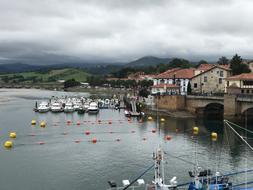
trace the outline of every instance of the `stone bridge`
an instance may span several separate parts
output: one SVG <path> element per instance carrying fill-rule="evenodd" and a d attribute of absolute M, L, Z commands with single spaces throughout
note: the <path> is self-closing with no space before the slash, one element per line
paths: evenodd
<path fill-rule="evenodd" d="M 184 96 L 180 95 L 162 96 L 158 97 L 158 107 L 160 108 L 164 108 L 172 111 L 181 110 L 186 110 L 194 114 L 200 115 L 204 114 L 205 109 L 206 110 L 218 110 L 219 112 L 223 112 L 224 116 L 241 116 L 247 111 L 252 108 L 253 110 L 253 96 L 247 96 L 233 95 L 225 94 L 224 97 L 218 96 L 198 96 L 190 95 Z"/>

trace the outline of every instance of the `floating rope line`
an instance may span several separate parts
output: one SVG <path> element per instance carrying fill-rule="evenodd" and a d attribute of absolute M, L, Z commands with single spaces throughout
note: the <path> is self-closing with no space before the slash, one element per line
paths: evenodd
<path fill-rule="evenodd" d="M 227 126 L 229 126 L 232 131 L 233 129 L 233 132 L 247 145 L 253 152 L 253 148 L 239 133 L 226 121 L 228 120 L 224 120 L 225 124 L 227 124 Z"/>
<path fill-rule="evenodd" d="M 153 164 L 143 172 L 130 183 L 130 184 L 123 188 L 123 190 L 125 190 L 129 188 L 131 186 L 139 179 L 144 175 L 151 169 L 153 168 L 155 164 Z"/>
<path fill-rule="evenodd" d="M 227 120 L 224 120 L 224 121 L 237 127 L 252 134 L 253 134 L 253 131 L 249 130 L 238 125 L 234 123 Z"/>
<path fill-rule="evenodd" d="M 253 181 L 249 181 L 249 182 L 240 183 L 240 184 L 233 185 L 233 187 L 237 187 L 245 185 L 253 184 Z M 246 187 L 246 189 L 244 190 L 251 188 L 253 188 L 253 186 L 251 187 Z M 238 190 L 240 190 L 239 188 Z"/>

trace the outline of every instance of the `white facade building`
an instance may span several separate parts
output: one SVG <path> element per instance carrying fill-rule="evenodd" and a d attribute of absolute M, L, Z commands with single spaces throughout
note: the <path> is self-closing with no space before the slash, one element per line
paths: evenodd
<path fill-rule="evenodd" d="M 164 84 L 175 85 L 173 86 L 169 86 L 166 88 L 173 88 L 172 92 L 176 85 L 179 89 L 179 91 L 178 93 L 182 95 L 186 95 L 187 94 L 187 90 L 188 84 L 191 78 L 194 76 L 195 72 L 196 69 L 194 68 L 184 69 L 177 68 L 169 70 L 168 70 L 158 75 L 153 79 L 154 85 L 152 88 L 152 93 L 156 91 L 156 86 L 160 86 Z M 165 91 L 168 92 L 168 91 L 169 90 Z M 161 87 L 160 88 L 161 90 Z M 177 90 L 176 91 L 177 93 Z"/>

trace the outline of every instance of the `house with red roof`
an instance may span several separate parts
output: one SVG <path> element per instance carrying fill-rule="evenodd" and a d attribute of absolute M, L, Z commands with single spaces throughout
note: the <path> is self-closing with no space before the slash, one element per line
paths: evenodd
<path fill-rule="evenodd" d="M 185 95 L 187 94 L 187 90 L 188 84 L 190 80 L 195 74 L 195 68 L 189 68 L 185 69 L 177 68 L 172 68 L 174 69 L 170 69 L 162 73 L 155 76 L 153 80 L 154 84 L 152 88 L 152 94 L 156 94 L 160 93 L 160 94 L 164 93 L 169 94 L 178 94 Z"/>
<path fill-rule="evenodd" d="M 207 93 L 211 93 L 209 94 L 216 93 L 225 93 L 226 83 L 225 79 L 231 76 L 231 70 L 228 66 L 224 65 L 206 64 L 201 64 L 197 69 L 195 73 L 196 75 L 192 77 L 190 81 L 192 92 L 193 93 L 201 93 L 199 94 Z"/>
<path fill-rule="evenodd" d="M 233 76 L 226 78 L 226 92 L 229 94 L 242 94 L 253 95 L 253 73 L 241 73 L 243 74 Z"/>

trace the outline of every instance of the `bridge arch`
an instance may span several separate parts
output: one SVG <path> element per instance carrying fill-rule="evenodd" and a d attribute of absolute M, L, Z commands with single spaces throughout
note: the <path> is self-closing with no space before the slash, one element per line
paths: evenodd
<path fill-rule="evenodd" d="M 253 107 L 253 105 L 242 105 L 241 110 L 241 114 L 246 114 L 244 113 L 248 112 L 252 111 Z"/>
<path fill-rule="evenodd" d="M 253 128 L 253 124 L 252 126 L 253 120 L 253 107 L 248 106 L 248 108 L 245 108 L 241 114 L 242 124 L 246 126 L 252 130 Z"/>
<path fill-rule="evenodd" d="M 210 103 L 206 104 L 206 105 L 203 110 L 203 113 L 204 117 L 211 118 L 221 118 L 222 120 L 224 111 L 224 105 L 222 103 L 212 102 L 214 103 Z"/>

